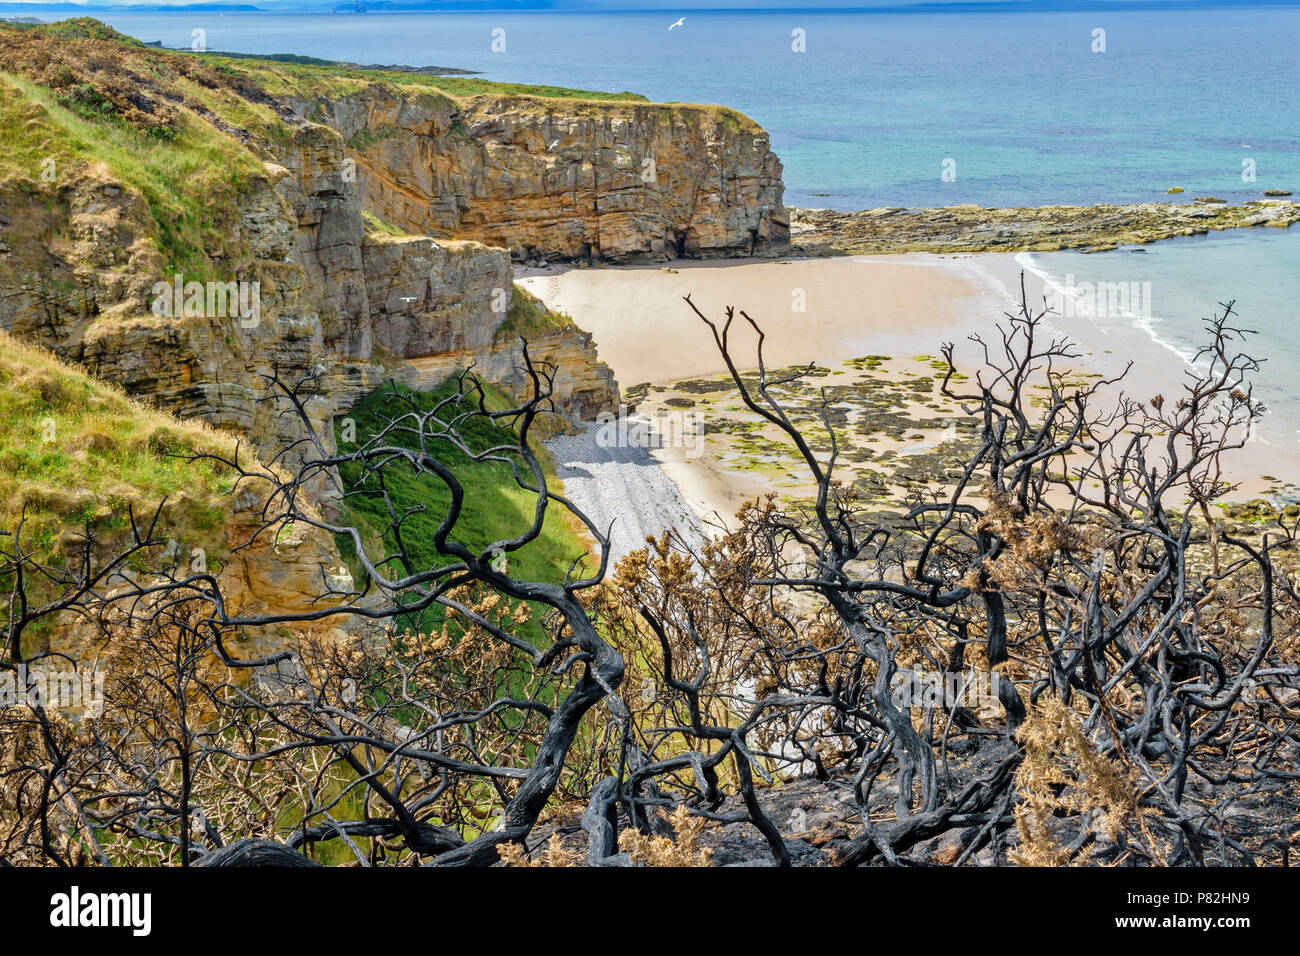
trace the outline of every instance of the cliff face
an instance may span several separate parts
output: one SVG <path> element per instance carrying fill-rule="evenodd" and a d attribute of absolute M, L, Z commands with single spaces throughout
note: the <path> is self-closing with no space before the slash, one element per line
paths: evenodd
<path fill-rule="evenodd" d="M 526 294 L 513 288 L 508 258 L 502 249 L 487 257 L 478 243 L 413 237 L 369 236 L 364 246 L 365 283 L 369 293 L 375 351 L 401 360 L 390 365 L 395 378 L 415 388 L 432 388 L 459 370 L 472 366 L 477 374 L 523 400 L 531 391 L 518 335 L 505 328 L 516 297 Z M 526 330 L 527 351 L 536 368 L 550 367 L 554 376 L 552 403 L 556 411 L 572 422 L 594 419 L 600 412 L 618 409 L 620 391 L 609 367 L 597 360 L 592 335 L 563 320 L 547 328 Z"/>
<path fill-rule="evenodd" d="M 371 304 L 371 327 L 375 346 L 397 359 L 406 360 L 454 352 L 470 354 L 488 349 L 513 297 L 511 268 L 507 257 L 498 250 L 489 250 L 474 242 L 432 240 L 426 237 L 398 237 L 370 236 L 363 245 L 364 274 Z"/>
<path fill-rule="evenodd" d="M 785 244 L 789 221 L 782 203 L 782 168 L 763 130 L 743 115 L 721 108 L 620 101 L 558 100 L 482 95 L 459 101 L 436 92 L 398 92 L 373 84 L 352 94 L 291 101 L 294 111 L 338 130 L 355 156 L 363 206 L 408 232 L 470 239 L 509 249 L 515 258 L 549 257 L 614 261 L 721 255 L 746 255 Z"/>
<path fill-rule="evenodd" d="M 465 364 L 519 395 L 524 388 L 519 340 L 510 318 L 515 295 L 510 258 L 554 257 L 614 261 L 694 255 L 747 254 L 785 243 L 788 234 L 779 163 L 762 128 L 733 111 L 562 91 L 547 99 L 484 83 L 469 84 L 463 97 L 400 75 L 356 76 L 247 60 L 228 63 L 147 48 L 89 20 L 76 27 L 0 30 L 0 47 L 15 78 L 0 77 L 0 123 L 15 134 L 8 156 L 0 157 L 0 327 L 46 347 L 166 409 L 248 435 L 258 452 L 271 452 L 302 437 L 301 424 L 265 396 L 270 375 L 301 386 L 311 420 L 328 445 L 330 420 L 390 377 L 429 387 Z M 530 352 L 538 362 L 556 365 L 554 406 L 572 420 L 618 407 L 618 388 L 587 335 L 565 320 L 529 325 Z M 159 284 L 255 288 L 254 316 L 181 304 L 159 310 Z"/>
<path fill-rule="evenodd" d="M 153 238 L 157 230 L 144 197 L 104 166 L 88 165 L 45 190 L 0 183 L 0 223 L 8 226 L 0 256 L 1 324 L 22 338 L 42 345 L 172 412 L 246 434 L 259 452 L 271 453 L 302 436 L 301 426 L 282 405 L 265 401 L 268 377 L 277 372 L 289 384 L 314 375 L 304 390 L 312 422 L 328 444 L 333 438 L 328 423 L 389 377 L 431 385 L 471 362 L 490 381 L 513 379 L 522 356 L 517 345 L 495 341 L 515 294 L 507 251 L 472 242 L 369 233 L 339 135 L 324 126 L 303 123 L 285 141 L 269 144 L 271 158 L 244 184 L 227 226 L 229 247 L 184 280 L 209 278 L 257 285 L 258 315 L 187 314 L 178 301 L 170 313 L 158 314 L 154 284 L 176 279 Z M 617 387 L 586 338 L 567 352 L 556 405 L 579 418 L 617 405 Z M 581 396 L 567 387 L 583 383 Z"/>
<path fill-rule="evenodd" d="M 329 448 L 332 420 L 389 377 L 429 388 L 465 365 L 520 397 L 526 391 L 519 334 L 537 363 L 554 369 L 553 404 L 572 421 L 617 408 L 618 388 L 587 334 L 534 301 L 520 309 L 510 261 L 540 256 L 607 261 L 759 252 L 786 242 L 780 165 L 761 127 L 723 108 L 652 104 L 633 98 L 552 89 L 545 98 L 481 81 L 451 88 L 397 74 L 361 74 L 246 60 L 224 61 L 147 48 L 89 20 L 27 30 L 0 27 L 0 124 L 11 136 L 0 162 L 0 328 L 43 346 L 167 410 L 245 435 L 258 453 L 272 453 L 302 437 L 302 426 L 285 403 L 265 401 L 271 375 L 298 387 L 312 424 Z M 256 306 L 252 314 L 213 307 L 214 285 Z M 206 289 L 196 308 L 185 291 L 192 282 Z"/>
<path fill-rule="evenodd" d="M 618 387 L 587 334 L 514 287 L 511 259 L 538 256 L 612 260 L 757 252 L 787 237 L 779 164 L 761 128 L 727 109 L 593 101 L 568 90 L 557 100 L 482 92 L 461 99 L 394 75 L 363 77 L 152 50 L 90 20 L 22 31 L 0 24 L 0 126 L 8 139 L 0 157 L 0 326 L 18 372 L 35 367 L 24 343 L 35 343 L 168 413 L 219 427 L 223 434 L 140 407 L 114 391 L 114 434 L 102 434 L 107 413 L 74 402 L 60 428 L 59 451 L 80 469 L 41 477 L 25 466 L 9 471 L 29 516 L 36 505 L 55 531 L 90 508 L 106 529 L 118 525 L 123 508 L 172 492 L 169 529 L 181 553 L 197 546 L 220 562 L 223 589 L 234 613 L 307 611 L 326 589 L 349 590 L 348 574 L 330 537 L 310 528 L 248 540 L 259 527 L 257 497 L 208 482 L 202 467 L 161 452 L 127 472 L 117 451 L 129 435 L 132 447 L 172 449 L 172 432 L 194 428 L 193 441 L 269 456 L 304 438 L 302 424 L 288 403 L 266 400 L 271 376 L 294 388 L 327 451 L 334 445 L 333 420 L 389 378 L 431 388 L 466 365 L 519 398 L 529 393 L 521 335 L 534 362 L 553 376 L 552 407 L 573 422 L 618 408 Z M 21 391 L 43 433 L 57 387 Z M 250 636 L 255 651 L 276 646 L 286 635 L 272 628 Z M 332 510 L 327 477 L 311 488 L 322 510 Z M 11 448 L 36 440 L 10 435 Z"/>

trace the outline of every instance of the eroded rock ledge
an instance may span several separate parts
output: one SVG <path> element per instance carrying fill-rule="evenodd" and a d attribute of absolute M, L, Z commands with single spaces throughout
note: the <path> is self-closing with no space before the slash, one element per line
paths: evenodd
<path fill-rule="evenodd" d="M 156 228 L 141 197 L 103 165 L 89 165 L 50 187 L 51 200 L 22 184 L 0 184 L 0 226 L 6 227 L 0 261 L 0 327 L 39 344 L 177 415 L 196 418 L 248 436 L 257 452 L 271 454 L 303 437 L 300 425 L 284 408 L 265 401 L 268 375 L 278 374 L 289 383 L 314 375 L 306 409 L 327 444 L 333 439 L 329 423 L 389 377 L 429 386 L 471 364 L 490 380 L 511 388 L 522 360 L 517 337 L 497 334 L 507 320 L 516 294 L 508 251 L 472 241 L 385 234 L 367 226 L 339 135 L 320 125 L 304 124 L 272 148 L 273 157 L 230 209 L 233 253 L 205 274 L 259 284 L 260 315 L 253 320 L 209 314 L 157 316 L 150 307 L 152 285 L 174 279 L 151 237 Z M 569 323 L 558 322 L 537 341 L 532 355 L 565 366 L 553 399 L 558 411 L 575 421 L 618 407 L 618 387 L 587 334 Z"/>
<path fill-rule="evenodd" d="M 459 101 L 437 92 L 408 93 L 373 84 L 345 96 L 322 96 L 289 104 L 300 116 L 338 130 L 355 158 L 362 205 L 405 232 L 474 240 L 509 249 L 516 260 L 538 257 L 611 262 L 760 253 L 785 246 L 789 224 L 782 202 L 782 168 L 763 129 L 742 114 L 720 107 L 623 101 L 547 100 L 532 97 L 481 95 Z"/>
<path fill-rule="evenodd" d="M 1300 203 L 1277 200 L 1262 200 L 1237 206 L 1214 202 L 1137 204 L 1131 205 L 1057 206 L 993 209 L 972 205 L 910 210 L 893 206 L 853 212 L 791 208 L 791 239 L 794 250 L 804 254 L 856 254 L 1048 251 L 1073 248 L 1097 251 L 1220 230 L 1264 225 L 1285 228 L 1300 220 Z"/>

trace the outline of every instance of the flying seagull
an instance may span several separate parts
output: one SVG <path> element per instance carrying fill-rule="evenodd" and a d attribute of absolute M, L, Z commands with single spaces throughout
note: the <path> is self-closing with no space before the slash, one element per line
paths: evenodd
<path fill-rule="evenodd" d="M 684 26 L 685 18 L 683 17 L 674 23 L 668 28 L 670 32 L 674 29 L 680 26 Z"/>

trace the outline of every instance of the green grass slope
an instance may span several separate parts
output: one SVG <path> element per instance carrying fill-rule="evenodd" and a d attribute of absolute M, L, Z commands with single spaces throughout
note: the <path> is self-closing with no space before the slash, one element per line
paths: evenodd
<path fill-rule="evenodd" d="M 0 547 L 12 553 L 20 521 L 22 549 L 43 565 L 66 567 L 88 531 L 96 538 L 101 557 L 129 540 L 131 510 L 140 521 L 149 518 L 164 499 L 168 500 L 156 533 L 161 540 L 173 539 L 187 552 L 200 547 L 216 561 L 226 546 L 224 533 L 234 481 L 226 468 L 211 460 L 189 461 L 185 457 L 200 450 L 234 454 L 235 439 L 196 422 L 183 421 L 132 400 L 120 390 L 62 362 L 44 350 L 20 343 L 0 332 L 0 494 Z M 47 582 L 31 579 L 32 599 L 39 600 L 52 596 Z M 0 566 L 0 587 L 12 587 L 13 568 Z M 133 570 L 149 571 L 143 554 Z"/>
<path fill-rule="evenodd" d="M 496 541 L 518 536 L 532 525 L 536 497 L 517 486 L 510 468 L 502 462 L 473 462 L 449 442 L 441 439 L 430 442 L 428 452 L 452 469 L 466 491 L 463 509 L 452 539 L 478 552 Z M 387 467 L 383 482 L 399 514 L 409 508 L 425 509 L 409 516 L 402 527 L 402 541 L 415 568 L 424 570 L 448 562 L 435 548 L 434 536 L 450 505 L 450 491 L 435 475 L 419 474 L 404 464 Z M 554 503 L 549 509 L 540 538 L 508 557 L 510 573 L 522 578 L 561 582 L 575 560 L 588 550 L 573 519 Z M 455 382 L 448 382 L 433 392 L 419 392 L 391 383 L 373 392 L 349 413 L 336 419 L 336 438 L 341 453 L 354 451 L 383 429 L 386 423 L 409 407 L 392 396 L 412 399 L 421 410 L 427 411 L 456 391 Z M 389 522 L 387 507 L 373 477 L 364 477 L 359 463 L 347 463 L 340 469 L 349 517 L 377 541 Z M 513 433 L 479 416 L 467 420 L 461 429 L 463 439 L 475 451 L 515 441 Z M 417 448 L 415 437 L 394 433 L 386 443 Z M 553 489 L 557 484 L 549 458 L 538 448 Z M 345 422 L 350 418 L 355 425 L 355 441 L 345 441 Z M 397 544 L 391 533 L 383 542 L 390 554 Z M 339 542 L 346 556 L 351 548 Z"/>

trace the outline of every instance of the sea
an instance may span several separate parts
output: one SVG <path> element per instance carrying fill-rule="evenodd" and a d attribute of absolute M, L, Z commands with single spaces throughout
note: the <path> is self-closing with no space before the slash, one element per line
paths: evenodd
<path fill-rule="evenodd" d="M 1297 121 L 1300 8 L 1254 8 L 1244 2 L 1229 9 L 1121 10 L 1081 13 L 1013 11 L 905 12 L 349 13 L 131 12 L 96 14 L 124 33 L 171 47 L 189 47 L 200 37 L 210 51 L 292 53 L 365 64 L 438 65 L 479 71 L 488 79 L 645 94 L 654 100 L 726 104 L 764 125 L 785 167 L 786 205 L 846 209 L 955 205 L 1007 206 L 1184 201 L 1199 197 L 1247 202 L 1274 188 L 1300 192 L 1300 126 Z M 1059 288 L 1125 287 L 1147 295 L 1089 317 L 1118 343 L 1159 344 L 1170 363 L 1193 363 L 1208 318 L 1232 301 L 1239 325 L 1252 331 L 1245 349 L 1267 360 L 1255 377 L 1255 395 L 1270 409 L 1259 435 L 1294 452 L 1300 448 L 1300 229 L 1251 229 L 1089 254 L 1070 252 L 1023 255 L 1022 265 Z"/>

